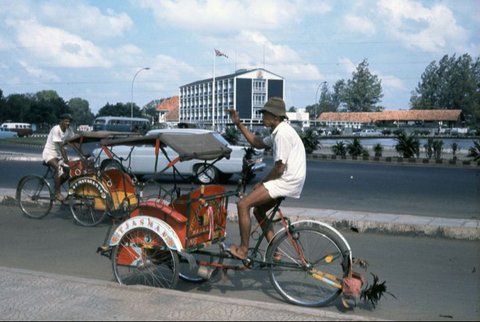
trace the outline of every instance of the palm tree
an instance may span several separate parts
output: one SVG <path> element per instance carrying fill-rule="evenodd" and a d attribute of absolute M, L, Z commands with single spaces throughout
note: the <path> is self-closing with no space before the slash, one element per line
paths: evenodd
<path fill-rule="evenodd" d="M 403 132 L 399 132 L 397 135 L 396 139 L 398 143 L 395 146 L 396 151 L 400 154 L 405 158 L 411 158 L 415 156 L 419 157 L 420 145 L 419 140 L 413 136 L 408 136 Z"/>
<path fill-rule="evenodd" d="M 360 141 L 358 138 L 354 138 L 352 143 L 349 143 L 346 147 L 348 154 L 352 156 L 353 157 L 357 157 L 363 154 L 364 149 L 360 143 Z"/>
<path fill-rule="evenodd" d="M 235 127 L 227 127 L 222 135 L 230 144 L 235 145 L 238 143 L 239 136 L 240 134 L 239 130 Z"/>
<path fill-rule="evenodd" d="M 382 157 L 383 149 L 382 145 L 379 143 L 377 143 L 373 148 L 375 157 Z"/>
<path fill-rule="evenodd" d="M 319 136 L 317 132 L 313 129 L 309 128 L 304 131 L 298 133 L 304 145 L 306 153 L 309 154 L 313 153 L 319 146 Z"/>
<path fill-rule="evenodd" d="M 454 143 L 451 144 L 452 154 L 452 159 L 454 160 L 458 159 L 457 158 L 456 154 L 459 149 L 458 144 L 454 142 Z"/>
<path fill-rule="evenodd" d="M 344 157 L 345 157 L 347 152 L 346 147 L 343 141 L 338 141 L 340 142 L 336 142 L 336 144 L 331 147 L 331 149 L 334 154 L 334 155 L 338 155 Z"/>
<path fill-rule="evenodd" d="M 443 140 L 434 140 L 433 145 L 433 150 L 435 158 L 435 159 L 440 160 L 443 148 Z"/>
<path fill-rule="evenodd" d="M 477 140 L 473 142 L 474 144 L 475 145 L 469 148 L 469 152 L 467 156 L 473 158 L 473 161 L 479 161 L 480 159 L 480 141 Z"/>

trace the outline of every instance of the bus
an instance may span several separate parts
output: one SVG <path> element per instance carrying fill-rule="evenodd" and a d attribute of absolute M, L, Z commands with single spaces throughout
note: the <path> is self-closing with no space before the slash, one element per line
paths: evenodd
<path fill-rule="evenodd" d="M 129 117 L 111 116 L 100 116 L 95 119 L 93 125 L 93 131 L 107 131 L 130 132 L 146 132 L 150 127 L 150 120 L 146 118 Z"/>
<path fill-rule="evenodd" d="M 24 123 L 8 122 L 4 122 L 0 127 L 6 130 L 12 131 L 17 133 L 18 137 L 30 136 L 33 132 L 31 123 Z"/>

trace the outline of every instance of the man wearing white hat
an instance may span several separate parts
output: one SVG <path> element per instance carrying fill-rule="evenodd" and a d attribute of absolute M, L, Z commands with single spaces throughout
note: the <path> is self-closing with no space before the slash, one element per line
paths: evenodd
<path fill-rule="evenodd" d="M 261 149 L 267 149 L 272 148 L 274 164 L 271 170 L 263 180 L 256 184 L 253 191 L 238 201 L 237 205 L 241 242 L 239 246 L 233 244 L 230 248 L 230 253 L 240 259 L 246 259 L 248 255 L 249 242 L 251 226 L 250 215 L 250 210 L 253 206 L 256 219 L 263 224 L 266 212 L 274 206 L 277 198 L 282 197 L 300 198 L 306 175 L 306 154 L 303 142 L 293 127 L 287 121 L 286 111 L 284 100 L 278 97 L 272 97 L 266 103 L 261 111 L 263 115 L 263 123 L 266 127 L 271 128 L 272 132 L 270 136 L 263 138 L 257 136 L 241 123 L 238 111 L 231 109 L 229 111 L 231 119 L 252 146 Z M 273 227 L 266 227 L 262 224 L 268 242 L 272 239 L 274 234 Z"/>

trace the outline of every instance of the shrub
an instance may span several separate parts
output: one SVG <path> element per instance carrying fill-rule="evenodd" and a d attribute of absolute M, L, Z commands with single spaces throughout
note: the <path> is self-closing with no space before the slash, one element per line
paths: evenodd
<path fill-rule="evenodd" d="M 460 150 L 457 143 L 456 144 L 455 142 L 451 144 L 452 154 L 452 159 L 455 160 L 457 159 L 456 155 L 457 151 L 459 151 Z"/>
<path fill-rule="evenodd" d="M 398 143 L 395 146 L 396 151 L 403 157 L 406 158 L 411 158 L 415 156 L 419 157 L 419 150 L 420 144 L 418 139 L 413 136 L 407 136 L 404 132 L 400 132 L 397 136 L 396 139 Z"/>
<path fill-rule="evenodd" d="M 240 134 L 239 130 L 235 127 L 227 127 L 222 135 L 230 144 L 235 145 L 238 143 L 239 136 Z"/>
<path fill-rule="evenodd" d="M 377 143 L 373 148 L 375 157 L 382 157 L 383 149 L 382 145 L 379 143 Z"/>
<path fill-rule="evenodd" d="M 331 147 L 332 152 L 336 155 L 340 156 L 345 157 L 347 152 L 346 147 L 343 141 L 338 141 L 340 142 L 336 142 L 336 144 Z"/>
<path fill-rule="evenodd" d="M 473 142 L 474 144 L 474 146 L 470 147 L 469 150 L 467 157 L 472 158 L 473 158 L 473 161 L 479 161 L 480 159 L 480 141 L 477 140 Z"/>
<path fill-rule="evenodd" d="M 319 149 L 319 137 L 318 132 L 311 128 L 309 128 L 304 131 L 299 133 L 300 138 L 301 138 L 305 148 L 306 153 L 309 154 L 313 153 L 318 147 Z"/>
<path fill-rule="evenodd" d="M 353 157 L 357 157 L 364 154 L 363 153 L 364 149 L 360 143 L 360 141 L 358 138 L 354 138 L 352 143 L 349 143 L 346 147 L 346 149 L 349 155 L 350 155 Z"/>

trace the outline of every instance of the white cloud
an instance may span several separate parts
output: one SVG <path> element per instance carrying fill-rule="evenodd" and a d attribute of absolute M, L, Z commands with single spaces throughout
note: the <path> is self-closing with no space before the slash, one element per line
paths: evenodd
<path fill-rule="evenodd" d="M 60 29 L 41 25 L 33 20 L 24 20 L 22 21 L 16 20 L 9 22 L 10 27 L 15 28 L 18 43 L 38 59 L 43 60 L 52 66 L 69 67 L 107 67 L 111 65 L 109 61 L 105 60 L 102 55 L 102 51 L 91 42 L 80 37 Z"/>
<path fill-rule="evenodd" d="M 215 32 L 221 33 L 227 31 L 233 31 L 242 29 L 257 30 L 269 30 L 276 29 L 280 26 L 297 20 L 300 8 L 294 1 L 280 0 L 265 0 L 261 1 L 253 0 L 231 0 L 227 1 L 219 0 L 209 0 L 205 1 L 189 0 L 178 1 L 170 0 L 159 1 L 153 0 L 141 0 L 136 2 L 145 9 L 152 10 L 159 24 L 168 24 L 180 29 L 185 29 L 189 30 Z M 315 10 L 329 10 L 324 7 L 318 6 L 314 6 Z"/>
<path fill-rule="evenodd" d="M 348 74 L 348 77 L 351 77 L 351 74 L 356 70 L 356 66 L 350 59 L 343 57 L 339 59 L 338 58 L 338 63 L 342 68 L 345 72 L 345 74 Z"/>
<path fill-rule="evenodd" d="M 356 32 L 365 34 L 370 35 L 375 34 L 375 26 L 368 18 L 356 16 L 354 15 L 347 15 L 344 17 L 344 21 L 346 26 L 345 27 L 352 32 Z"/>
<path fill-rule="evenodd" d="M 135 45 L 126 43 L 117 47 L 105 47 L 103 51 L 105 59 L 111 62 L 112 66 L 127 66 L 132 65 L 132 62 L 140 62 L 142 63 L 150 60 L 145 54 L 142 49 Z"/>
<path fill-rule="evenodd" d="M 386 18 L 386 24 L 393 35 L 404 43 L 407 47 L 416 48 L 426 52 L 432 52 L 439 53 L 443 52 L 448 48 L 464 49 L 467 37 L 467 33 L 465 29 L 457 23 L 453 13 L 448 7 L 442 4 L 436 4 L 430 9 L 415 1 L 405 0 L 400 1 L 396 0 L 381 0 L 378 4 L 380 11 Z"/>
<path fill-rule="evenodd" d="M 41 6 L 39 16 L 49 22 L 54 23 L 58 26 L 77 34 L 92 37 L 110 37 L 121 36 L 124 32 L 132 27 L 133 23 L 130 17 L 125 13 L 117 13 L 111 9 L 107 9 L 106 13 L 102 13 L 97 7 L 86 5 L 81 2 L 75 1 L 71 2 L 47 2 Z"/>
<path fill-rule="evenodd" d="M 29 64 L 29 63 L 25 61 L 21 61 L 19 62 L 22 67 L 23 67 L 27 74 L 37 79 L 41 79 L 45 81 L 59 81 L 60 79 L 58 76 L 52 73 L 40 68 L 38 68 Z"/>
<path fill-rule="evenodd" d="M 252 68 L 261 67 L 265 64 L 266 69 L 273 71 L 283 77 L 294 80 L 317 80 L 323 77 L 320 73 L 315 65 L 306 62 L 300 57 L 298 53 L 287 45 L 277 44 L 271 41 L 261 33 L 257 32 L 243 31 L 236 37 L 234 42 L 241 45 L 241 53 L 237 58 L 239 64 L 241 68 Z"/>

